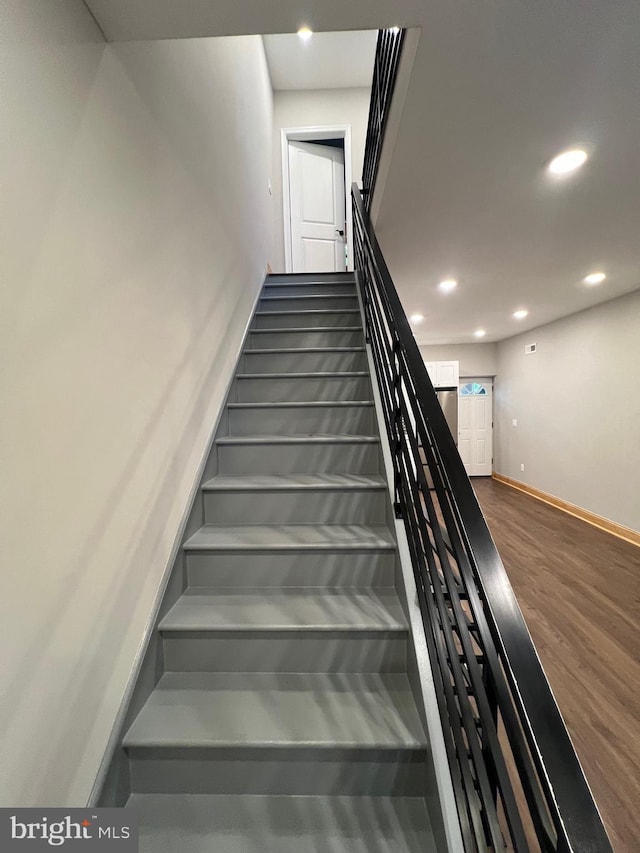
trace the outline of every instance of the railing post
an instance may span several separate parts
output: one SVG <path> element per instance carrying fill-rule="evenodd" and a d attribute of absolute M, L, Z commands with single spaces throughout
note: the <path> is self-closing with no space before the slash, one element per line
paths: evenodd
<path fill-rule="evenodd" d="M 403 518 L 400 482 L 401 478 L 401 470 L 402 424 L 402 418 L 400 402 L 401 388 L 401 378 L 399 370 L 398 355 L 400 348 L 400 341 L 394 337 L 392 348 L 393 410 L 393 427 L 394 441 L 393 454 L 394 476 L 394 510 L 396 518 Z"/>
<path fill-rule="evenodd" d="M 359 287 L 364 314 L 364 322 L 365 344 L 371 344 L 370 327 L 371 320 L 370 313 L 370 300 L 367 274 L 364 261 L 362 244 L 360 234 L 356 225 L 357 221 L 357 212 L 354 204 L 353 208 L 354 212 L 353 222 L 354 221 L 353 235 L 354 243 L 354 265 L 356 277 L 356 282 Z M 364 189 L 361 194 L 364 198 Z"/>
<path fill-rule="evenodd" d="M 370 301 L 369 291 L 366 282 L 366 275 L 363 282 L 362 293 L 363 305 L 365 321 L 364 327 L 365 335 L 365 344 L 370 344 L 371 342 L 370 326 L 371 322 L 369 301 Z"/>
<path fill-rule="evenodd" d="M 369 328 L 370 324 L 368 320 L 368 305 L 366 301 L 364 307 L 365 313 L 365 344 L 368 345 L 371 343 Z"/>

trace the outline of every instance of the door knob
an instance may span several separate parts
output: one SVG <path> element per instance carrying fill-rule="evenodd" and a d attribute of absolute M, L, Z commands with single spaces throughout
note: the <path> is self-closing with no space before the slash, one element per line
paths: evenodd
<path fill-rule="evenodd" d="M 340 236 L 344 236 L 344 230 L 336 229 L 335 228 L 335 232 L 339 234 Z"/>

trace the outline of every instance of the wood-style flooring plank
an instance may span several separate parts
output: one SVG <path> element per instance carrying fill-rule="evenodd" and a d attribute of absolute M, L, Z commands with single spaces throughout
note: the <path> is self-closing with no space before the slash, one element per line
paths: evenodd
<path fill-rule="evenodd" d="M 640 549 L 540 501 L 489 478 L 477 478 L 473 481 L 476 494 L 497 546 L 591 788 L 617 853 L 638 853 L 640 849 Z"/>

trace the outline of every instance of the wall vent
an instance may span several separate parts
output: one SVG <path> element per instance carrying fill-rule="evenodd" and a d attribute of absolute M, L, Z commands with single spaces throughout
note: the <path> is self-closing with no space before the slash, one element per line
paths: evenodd
<path fill-rule="evenodd" d="M 525 347 L 525 354 L 531 354 L 536 352 L 537 348 L 537 347 L 536 343 L 532 343 L 530 344 L 526 344 Z"/>

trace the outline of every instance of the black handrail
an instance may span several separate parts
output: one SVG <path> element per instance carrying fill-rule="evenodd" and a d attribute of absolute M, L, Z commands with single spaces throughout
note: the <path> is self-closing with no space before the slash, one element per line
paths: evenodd
<path fill-rule="evenodd" d="M 380 157 L 386 129 L 390 107 L 405 38 L 406 30 L 394 27 L 387 29 L 379 30 L 377 40 L 365 150 L 362 183 L 366 209 L 369 210 L 376 182 Z"/>
<path fill-rule="evenodd" d="M 356 271 L 364 305 L 367 341 L 371 347 L 393 461 L 396 515 L 403 518 L 410 548 L 465 851 L 499 850 L 508 842 L 516 852 L 535 850 L 584 853 L 609 853 L 613 850 L 510 584 L 440 406 L 376 238 L 357 185 L 352 187 Z"/>

